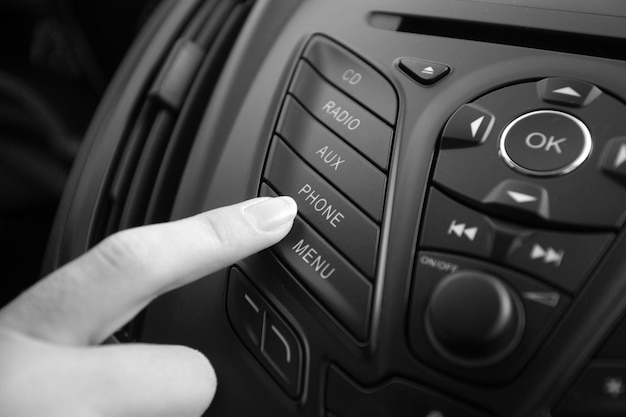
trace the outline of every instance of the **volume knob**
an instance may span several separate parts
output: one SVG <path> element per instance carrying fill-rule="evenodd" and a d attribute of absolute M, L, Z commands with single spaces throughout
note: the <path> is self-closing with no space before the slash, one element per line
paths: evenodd
<path fill-rule="evenodd" d="M 486 366 L 499 361 L 510 354 L 518 344 L 523 332 L 525 319 L 522 302 L 516 292 L 501 280 L 491 275 L 477 271 L 462 271 L 446 276 L 437 284 L 431 296 L 426 317 L 426 327 L 429 338 L 436 350 L 448 360 L 462 366 L 473 367 Z"/>

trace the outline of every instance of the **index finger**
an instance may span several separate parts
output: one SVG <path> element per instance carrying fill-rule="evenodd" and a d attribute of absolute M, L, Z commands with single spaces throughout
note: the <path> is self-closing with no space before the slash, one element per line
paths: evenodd
<path fill-rule="evenodd" d="M 99 343 L 136 314 L 156 296 L 216 271 L 276 243 L 289 232 L 297 211 L 296 203 L 289 197 L 253 199 L 239 204 L 214 210 L 179 221 L 130 229 L 110 236 L 87 253 L 48 276 L 0 311 L 0 324 L 34 337 L 57 343 L 81 345 Z"/>

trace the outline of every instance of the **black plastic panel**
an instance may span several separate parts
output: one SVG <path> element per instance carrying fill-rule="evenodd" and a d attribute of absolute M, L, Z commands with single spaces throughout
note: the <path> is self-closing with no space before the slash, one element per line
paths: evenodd
<path fill-rule="evenodd" d="M 624 18 L 597 5 L 549 3 L 542 7 L 521 7 L 497 1 L 414 0 L 317 0 L 283 1 L 257 0 L 229 54 L 216 55 L 224 64 L 221 74 L 203 73 L 213 81 L 190 86 L 192 96 L 210 84 L 211 97 L 187 110 L 193 113 L 194 128 L 175 127 L 174 141 L 185 145 L 159 179 L 174 169 L 177 180 L 146 209 L 175 219 L 272 191 L 300 196 L 300 214 L 293 233 L 279 246 L 239 262 L 236 271 L 250 278 L 249 295 L 269 312 L 278 333 L 264 352 L 249 315 L 227 299 L 237 291 L 225 270 L 156 301 L 146 312 L 141 341 L 186 344 L 203 351 L 215 366 L 220 382 L 217 395 L 206 416 L 255 415 L 289 416 L 414 415 L 476 415 L 523 417 L 571 413 L 570 397 L 597 363 L 620 372 L 622 358 L 594 356 L 626 309 L 626 295 L 623 224 L 626 219 L 624 90 L 626 34 Z M 96 120 L 68 188 L 51 246 L 49 263 L 53 268 L 81 254 L 101 235 L 100 216 L 117 216 L 102 193 L 117 174 L 113 161 L 136 119 L 144 117 L 137 109 L 174 45 L 201 1 L 166 2 L 166 6 L 127 60 Z M 522 301 L 525 321 L 516 349 L 486 365 L 472 367 L 446 357 L 430 340 L 424 325 L 431 290 L 456 267 L 493 275 Z M 539 110 L 571 115 L 588 127 L 593 143 L 588 155 L 572 167 L 521 157 L 512 149 L 512 162 L 500 157 L 503 131 L 520 117 Z M 401 61 L 442 64 L 450 71 L 433 83 L 419 83 L 402 69 Z M 301 363 L 296 373 L 269 359 L 287 345 L 282 340 L 299 342 Z M 564 151 L 562 137 L 543 129 L 532 144 L 546 152 Z M 315 204 L 322 199 L 339 211 L 322 218 Z M 554 92 L 570 86 L 580 97 Z M 448 130 L 454 114 L 461 123 Z M 412 68 L 429 76 L 428 66 Z M 149 159 L 156 148 L 136 158 Z"/>

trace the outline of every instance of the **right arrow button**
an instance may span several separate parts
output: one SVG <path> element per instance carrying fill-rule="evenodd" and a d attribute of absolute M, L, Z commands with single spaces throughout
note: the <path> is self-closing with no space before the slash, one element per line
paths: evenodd
<path fill-rule="evenodd" d="M 610 140 L 605 147 L 602 159 L 602 170 L 608 174 L 621 180 L 626 182 L 626 136 L 622 136 Z"/>

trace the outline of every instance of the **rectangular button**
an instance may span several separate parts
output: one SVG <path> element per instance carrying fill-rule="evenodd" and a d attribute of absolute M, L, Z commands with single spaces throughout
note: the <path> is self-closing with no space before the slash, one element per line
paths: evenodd
<path fill-rule="evenodd" d="M 496 238 L 496 233 L 493 223 L 489 218 L 462 205 L 449 198 L 433 187 L 430 194 L 423 226 L 421 245 L 422 249 L 433 249 L 459 252 L 463 254 L 474 255 L 486 258 L 491 256 Z"/>
<path fill-rule="evenodd" d="M 391 124 L 395 123 L 397 108 L 397 99 L 394 89 L 386 79 L 372 67 L 353 54 L 328 39 L 321 37 L 316 37 L 308 46 L 303 55 L 326 79 L 349 95 L 374 112 Z"/>
<path fill-rule="evenodd" d="M 237 269 L 232 269 L 230 275 L 227 297 L 227 311 L 232 325 L 246 345 L 252 350 L 259 348 L 261 343 L 265 314 L 268 308 L 263 298 L 256 289 L 247 284 L 241 273 Z"/>
<path fill-rule="evenodd" d="M 238 270 L 233 268 L 230 272 L 227 295 L 227 310 L 232 325 L 236 332 L 252 353 L 287 392 L 294 398 L 300 394 L 303 356 L 301 343 L 293 330 L 279 315 L 266 299 L 259 293 L 245 276 Z"/>
<path fill-rule="evenodd" d="M 572 294 L 577 291 L 599 260 L 615 235 L 609 233 L 603 234 L 595 233 L 582 234 L 553 232 L 541 230 L 529 230 L 520 233 L 511 245 L 504 262 L 507 264 L 544 279 L 548 282 Z"/>
<path fill-rule="evenodd" d="M 300 392 L 300 379 L 302 363 L 302 348 L 295 334 L 285 322 L 275 313 L 268 311 L 265 322 L 263 342 L 261 349 L 263 356 L 273 369 L 278 380 L 289 393 L 295 398 Z"/>
<path fill-rule="evenodd" d="M 328 83 L 305 61 L 301 61 L 296 71 L 296 75 L 290 91 L 314 116 L 384 170 L 388 169 L 392 143 L 393 129 L 346 95 Z"/>
<path fill-rule="evenodd" d="M 378 222 L 381 222 L 386 184 L 386 176 L 372 164 L 347 145 L 333 133 L 317 121 L 295 100 L 288 96 L 285 103 L 277 131 L 284 140 L 306 161 Z"/>
<path fill-rule="evenodd" d="M 368 332 L 370 311 L 373 291 L 373 286 L 316 232 L 302 220 L 298 216 L 291 231 L 286 238 L 274 247 L 275 252 L 294 272 L 301 281 L 328 310 L 337 319 L 359 340 L 366 340 Z"/>
<path fill-rule="evenodd" d="M 309 167 L 292 151 L 280 140 L 275 140 L 272 145 L 265 174 L 266 179 L 281 195 L 289 195 L 295 199 L 298 205 L 299 213 L 353 262 L 363 272 L 371 279 L 374 275 L 378 249 L 379 229 L 377 225 L 368 218 Z"/>

